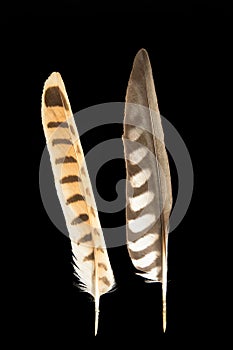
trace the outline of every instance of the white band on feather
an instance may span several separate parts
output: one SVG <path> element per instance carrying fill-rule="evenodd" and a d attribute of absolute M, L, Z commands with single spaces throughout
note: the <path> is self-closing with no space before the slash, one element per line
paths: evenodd
<path fill-rule="evenodd" d="M 154 198 L 154 193 L 149 191 L 143 193 L 138 196 L 130 198 L 129 199 L 131 209 L 136 212 L 137 211 L 143 208 L 144 208 L 152 202 Z"/>
<path fill-rule="evenodd" d="M 137 188 L 138 188 L 145 184 L 146 181 L 148 181 L 151 175 L 151 170 L 146 168 L 140 171 L 140 172 L 136 174 L 131 176 L 130 180 L 132 187 Z"/>
<path fill-rule="evenodd" d="M 155 215 L 153 214 L 146 214 L 144 215 L 139 217 L 133 220 L 129 220 L 128 224 L 129 228 L 132 232 L 137 233 L 142 231 L 151 226 L 155 221 Z"/>
<path fill-rule="evenodd" d="M 150 246 L 154 243 L 159 239 L 159 234 L 153 233 L 149 233 L 142 237 L 137 240 L 138 241 L 132 242 L 130 241 L 128 244 L 129 248 L 134 252 L 142 251 L 143 250 Z"/>
<path fill-rule="evenodd" d="M 145 147 L 140 147 L 136 149 L 129 154 L 129 159 L 132 163 L 136 163 L 136 164 L 140 162 L 147 154 L 148 153 L 148 149 Z"/>
<path fill-rule="evenodd" d="M 147 254 L 143 257 L 140 259 L 132 259 L 133 262 L 136 268 L 141 269 L 145 268 L 145 267 L 149 266 L 157 259 L 158 255 L 156 251 L 153 251 Z"/>

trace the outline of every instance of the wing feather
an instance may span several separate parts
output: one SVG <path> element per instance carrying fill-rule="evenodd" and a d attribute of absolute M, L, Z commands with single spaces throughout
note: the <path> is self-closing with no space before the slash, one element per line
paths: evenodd
<path fill-rule="evenodd" d="M 99 308 L 99 299 L 101 295 L 107 293 L 114 285 L 114 278 L 105 244 L 103 232 L 100 223 L 90 180 L 79 136 L 73 116 L 71 108 L 64 84 L 59 73 L 53 72 L 45 83 L 42 98 L 42 122 L 54 176 L 54 180 L 59 200 L 62 208 L 70 238 L 74 260 L 74 270 L 80 281 L 80 285 L 83 290 L 91 294 L 95 298 L 96 312 L 95 333 L 97 333 Z"/>
<path fill-rule="evenodd" d="M 127 184 L 126 192 L 127 198 L 127 206 L 126 210 L 127 224 L 127 242 L 129 254 L 134 265 L 137 269 L 141 271 L 140 275 L 151 281 L 158 282 L 162 282 L 163 296 L 163 328 L 166 329 L 166 301 L 167 279 L 167 245 L 169 222 L 169 218 L 172 205 L 172 196 L 170 172 L 167 154 L 164 141 L 164 135 L 159 111 L 150 62 L 146 50 L 142 49 L 136 55 L 130 77 L 127 90 L 126 97 L 123 140 L 126 164 Z"/>

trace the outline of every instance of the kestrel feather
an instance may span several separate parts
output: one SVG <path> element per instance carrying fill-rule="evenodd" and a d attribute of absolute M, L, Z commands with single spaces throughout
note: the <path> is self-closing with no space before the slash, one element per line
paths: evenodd
<path fill-rule="evenodd" d="M 169 218 L 172 205 L 172 197 L 171 182 L 169 166 L 164 140 L 164 135 L 157 100 L 149 57 L 145 49 L 141 49 L 136 55 L 127 88 L 124 121 L 124 131 L 123 138 L 126 166 L 127 183 L 126 187 L 127 205 L 126 209 L 127 229 L 127 244 L 130 257 L 134 266 L 141 272 L 139 274 L 152 282 L 162 282 L 162 303 L 163 329 L 165 332 L 166 326 L 166 302 L 167 280 L 167 247 L 169 224 Z"/>
<path fill-rule="evenodd" d="M 80 286 L 84 291 L 89 293 L 93 296 L 95 303 L 95 334 L 97 334 L 98 327 L 99 307 L 99 302 L 100 296 L 111 290 L 114 285 L 114 278 L 112 269 L 110 264 L 102 230 L 100 223 L 90 180 L 78 132 L 75 123 L 68 98 L 63 81 L 59 73 L 54 72 L 49 77 L 45 83 L 42 98 L 42 122 L 45 135 L 55 182 L 57 193 L 64 215 L 71 242 L 74 262 L 74 271 L 80 282 Z"/>

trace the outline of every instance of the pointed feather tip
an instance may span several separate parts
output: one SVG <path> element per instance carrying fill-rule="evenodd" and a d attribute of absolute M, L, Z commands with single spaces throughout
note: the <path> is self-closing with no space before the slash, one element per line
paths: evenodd
<path fill-rule="evenodd" d="M 46 88 L 50 86 L 58 86 L 62 84 L 63 86 L 63 83 L 61 75 L 59 72 L 52 72 L 45 82 L 44 87 L 45 88 Z"/>
<path fill-rule="evenodd" d="M 138 76 L 138 72 L 143 72 L 144 70 L 146 77 L 151 70 L 151 66 L 149 56 L 147 51 L 143 48 L 141 48 L 137 53 L 135 56 L 131 73 L 131 79 L 133 76 L 133 80 L 140 80 L 139 83 L 141 80 L 140 73 Z"/>
<path fill-rule="evenodd" d="M 52 72 L 45 82 L 44 84 L 42 96 L 42 110 L 44 106 L 44 104 L 48 107 L 64 106 L 67 111 L 71 109 L 66 91 L 65 85 L 59 72 Z M 47 91 L 51 88 L 52 91 L 54 87 L 55 89 L 49 94 L 49 98 L 48 96 L 46 97 Z M 49 99 L 49 102 L 44 100 Z M 57 96 L 60 95 L 60 97 Z"/>
<path fill-rule="evenodd" d="M 141 48 L 137 53 L 135 57 L 134 62 L 140 61 L 143 60 L 148 60 L 149 62 L 149 56 L 147 50 L 145 48 Z"/>

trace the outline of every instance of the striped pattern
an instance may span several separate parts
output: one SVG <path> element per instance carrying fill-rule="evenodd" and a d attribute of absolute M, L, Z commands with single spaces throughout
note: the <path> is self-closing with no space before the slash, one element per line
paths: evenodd
<path fill-rule="evenodd" d="M 166 296 L 167 274 L 167 248 L 168 222 L 172 204 L 172 197 L 169 166 L 167 155 L 164 143 L 164 138 L 154 85 L 150 63 L 146 51 L 142 49 L 136 56 L 134 62 L 133 67 L 129 81 L 126 98 L 123 139 L 126 163 L 127 183 L 126 193 L 127 197 L 127 206 L 126 210 L 127 224 L 127 241 L 129 254 L 134 265 L 140 272 L 139 274 L 151 281 L 162 282 L 163 294 L 163 326 L 165 331 L 166 325 Z"/>
<path fill-rule="evenodd" d="M 95 300 L 95 312 L 96 316 L 95 331 L 97 334 L 99 307 L 99 297 L 103 294 L 108 292 L 114 286 L 114 278 L 105 246 L 104 236 L 100 225 L 94 197 L 79 137 L 64 84 L 59 73 L 52 73 L 45 83 L 42 98 L 42 122 L 53 171 L 55 184 L 60 203 L 63 211 L 71 242 L 74 260 L 74 270 L 80 281 L 82 289 L 91 294 Z"/>

